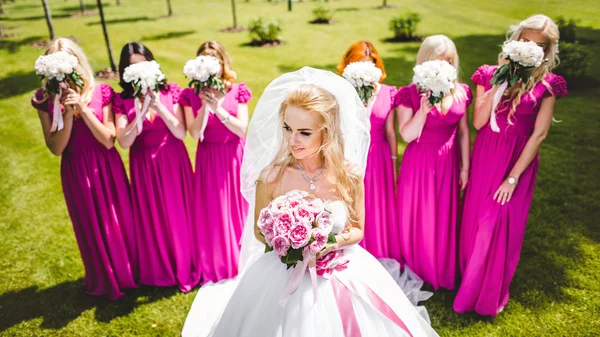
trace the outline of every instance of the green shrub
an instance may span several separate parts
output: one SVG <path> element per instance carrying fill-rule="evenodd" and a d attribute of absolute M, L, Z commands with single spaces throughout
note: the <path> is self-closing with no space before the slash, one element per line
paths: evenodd
<path fill-rule="evenodd" d="M 555 21 L 559 29 L 560 39 L 561 42 L 566 42 L 573 43 L 577 41 L 576 34 L 577 20 L 571 19 L 568 20 L 561 16 L 557 17 Z"/>
<path fill-rule="evenodd" d="M 418 39 L 416 32 L 418 23 L 421 21 L 421 16 L 417 13 L 411 12 L 404 15 L 399 16 L 390 20 L 389 25 L 389 30 L 394 33 L 394 39 L 400 41 L 412 41 Z"/>
<path fill-rule="evenodd" d="M 255 43 L 269 43 L 276 42 L 280 41 L 280 34 L 282 30 L 280 23 L 276 20 L 267 20 L 261 17 L 253 20 L 249 24 L 248 28 L 251 40 Z"/>
<path fill-rule="evenodd" d="M 588 67 L 590 52 L 587 50 L 577 42 L 573 43 L 561 42 L 559 54 L 560 62 L 556 70 L 557 73 L 566 77 L 577 77 L 585 75 Z"/>
<path fill-rule="evenodd" d="M 334 11 L 322 4 L 314 8 L 312 12 L 314 17 L 313 23 L 330 23 L 333 17 L 334 13 Z"/>

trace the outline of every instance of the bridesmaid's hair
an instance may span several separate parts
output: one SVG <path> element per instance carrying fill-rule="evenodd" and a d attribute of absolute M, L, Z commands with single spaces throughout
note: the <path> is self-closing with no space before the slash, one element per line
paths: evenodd
<path fill-rule="evenodd" d="M 232 67 L 232 60 L 225 48 L 221 43 L 217 41 L 212 40 L 203 43 L 197 50 L 197 56 L 203 55 L 207 55 L 212 56 L 216 58 L 220 61 L 222 68 L 222 74 L 221 78 L 224 83 L 226 88 L 230 88 L 235 81 L 237 76 Z"/>
<path fill-rule="evenodd" d="M 554 21 L 545 15 L 538 14 L 530 17 L 524 20 L 517 25 L 511 26 L 506 34 L 507 41 L 516 41 L 520 40 L 522 33 L 529 30 L 537 31 L 544 35 L 546 39 L 544 50 L 546 62 L 532 72 L 532 75 L 526 83 L 520 82 L 515 86 L 507 89 L 504 93 L 505 97 L 512 101 L 512 105 L 508 117 L 508 123 L 512 125 L 512 118 L 515 114 L 516 108 L 520 103 L 523 94 L 528 93 L 535 102 L 535 98 L 531 91 L 540 81 L 552 93 L 551 86 L 544 79 L 559 63 L 558 51 L 559 31 L 558 27 Z M 498 57 L 499 64 L 507 63 L 501 52 Z"/>
<path fill-rule="evenodd" d="M 75 86 L 71 87 L 80 94 L 84 103 L 88 103 L 91 102 L 94 90 L 95 84 L 94 74 L 92 69 L 89 64 L 88 60 L 82 49 L 71 39 L 59 37 L 51 41 L 45 52 L 45 55 L 51 54 L 60 51 L 64 51 L 76 57 L 78 61 L 78 65 L 74 69 L 79 75 L 84 84 L 81 89 Z M 42 87 L 43 91 L 43 99 L 39 101 L 33 96 L 33 101 L 37 103 L 41 103 L 45 101 L 49 98 L 45 88 L 48 80 L 44 78 Z"/>
<path fill-rule="evenodd" d="M 323 142 L 319 150 L 319 154 L 327 170 L 332 173 L 336 183 L 335 185 L 337 197 L 344 201 L 348 205 L 351 222 L 358 222 L 358 216 L 356 212 L 355 204 L 359 199 L 362 177 L 358 170 L 346 161 L 344 155 L 344 140 L 341 128 L 339 106 L 334 96 L 329 92 L 313 84 L 305 84 L 288 93 L 281 105 L 279 112 L 280 123 L 283 128 L 285 114 L 288 108 L 292 106 L 312 113 L 319 118 L 321 125 L 320 129 L 323 134 Z M 284 137 L 279 150 L 269 167 L 273 168 L 278 167 L 282 168 L 295 167 L 296 160 L 291 153 L 289 146 Z M 280 168 L 272 182 L 279 182 L 285 170 Z"/>
<path fill-rule="evenodd" d="M 441 56 L 449 55 L 451 59 L 450 63 L 456 70 L 457 74 L 459 74 L 459 58 L 455 44 L 451 39 L 444 35 L 433 35 L 425 38 L 420 47 L 417 56 L 417 64 L 421 64 L 427 61 L 431 61 Z M 451 91 L 454 100 L 461 101 L 466 99 L 466 91 L 459 82 L 459 77 L 457 76 L 454 87 Z"/>
<path fill-rule="evenodd" d="M 341 61 L 337 66 L 338 72 L 341 75 L 349 63 L 362 61 L 361 60 L 366 57 L 369 57 L 376 66 L 378 68 L 382 71 L 382 75 L 378 82 L 382 82 L 387 76 L 385 69 L 383 61 L 372 42 L 367 40 L 363 40 L 354 43 L 348 48 L 343 57 Z"/>
<path fill-rule="evenodd" d="M 134 89 L 132 84 L 124 81 L 123 76 L 125 69 L 131 64 L 130 60 L 131 56 L 136 54 L 144 56 L 146 61 L 150 61 L 155 60 L 152 52 L 144 45 L 140 43 L 136 42 L 131 42 L 124 45 L 121 51 L 119 65 L 119 73 L 120 79 L 119 84 L 123 90 L 121 93 L 121 97 L 124 99 L 129 98 L 133 98 Z M 165 77 L 164 83 L 166 83 L 160 87 L 161 90 L 165 90 L 167 81 Z"/>

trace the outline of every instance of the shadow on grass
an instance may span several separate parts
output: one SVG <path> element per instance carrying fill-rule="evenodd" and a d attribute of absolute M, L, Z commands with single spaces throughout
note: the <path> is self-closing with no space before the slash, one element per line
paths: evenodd
<path fill-rule="evenodd" d="M 77 318 L 85 311 L 95 308 L 95 319 L 101 322 L 109 322 L 116 318 L 130 314 L 138 306 L 157 301 L 177 294 L 179 290 L 175 287 L 167 288 L 140 287 L 139 289 L 129 290 L 124 297 L 114 302 L 101 298 L 89 296 L 84 293 L 81 284 L 83 280 L 65 282 L 49 288 L 41 290 L 34 286 L 14 292 L 8 292 L 0 295 L 0 333 L 15 325 L 38 318 L 43 318 L 39 328 L 59 330 Z"/>
<path fill-rule="evenodd" d="M 28 46 L 35 42 L 39 41 L 44 39 L 44 37 L 38 36 L 32 36 L 34 37 L 29 37 L 18 40 L 8 39 L 10 40 L 0 40 L 0 49 L 4 50 L 8 50 L 11 54 L 17 53 L 22 46 Z"/>
<path fill-rule="evenodd" d="M 43 15 L 35 15 L 37 16 L 21 17 L 0 17 L 0 21 L 30 21 L 45 20 L 45 16 Z M 72 13 L 62 13 L 58 14 L 54 14 L 52 15 L 52 19 L 57 19 L 68 18 L 70 17 Z"/>
<path fill-rule="evenodd" d="M 67 6 L 61 7 L 58 9 L 62 12 L 69 13 L 70 15 L 77 12 L 80 12 L 80 7 L 81 6 L 78 5 L 74 6 Z M 85 10 L 88 11 L 94 11 L 98 10 L 98 7 L 96 2 L 92 3 L 86 3 L 85 6 Z M 110 3 L 107 2 L 102 4 L 104 9 L 105 8 L 110 7 Z"/>
<path fill-rule="evenodd" d="M 334 11 L 339 12 L 350 12 L 359 11 L 360 9 L 356 7 L 344 7 L 342 8 L 338 8 L 334 9 Z"/>
<path fill-rule="evenodd" d="M 128 18 L 116 19 L 106 20 L 106 25 L 113 24 L 132 23 L 136 22 L 147 21 L 153 21 L 154 19 L 147 16 L 143 16 L 141 17 L 134 17 Z M 99 25 L 102 23 L 99 21 L 94 21 L 96 22 L 91 22 L 87 23 L 88 26 Z"/>
<path fill-rule="evenodd" d="M 29 92 L 33 93 L 36 88 L 40 87 L 40 79 L 38 75 L 36 75 L 34 71 L 29 72 L 22 72 L 12 73 L 0 79 L 0 99 L 10 98 L 11 97 L 20 95 Z"/>
<path fill-rule="evenodd" d="M 177 38 L 193 34 L 196 32 L 192 30 L 188 30 L 186 31 L 178 31 L 165 33 L 142 37 L 141 40 L 146 41 L 155 41 L 174 38 Z"/>

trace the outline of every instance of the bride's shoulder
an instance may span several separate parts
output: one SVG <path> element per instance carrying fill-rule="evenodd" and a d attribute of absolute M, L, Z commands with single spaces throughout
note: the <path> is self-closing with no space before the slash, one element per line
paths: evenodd
<path fill-rule="evenodd" d="M 282 172 L 285 168 L 285 167 L 277 165 L 270 165 L 266 167 L 265 167 L 260 173 L 258 178 L 257 181 L 268 185 L 271 184 L 275 183 Z"/>
<path fill-rule="evenodd" d="M 354 163 L 353 163 L 349 161 L 345 161 L 345 171 L 349 174 L 358 178 L 363 178 L 363 175 L 360 167 Z"/>

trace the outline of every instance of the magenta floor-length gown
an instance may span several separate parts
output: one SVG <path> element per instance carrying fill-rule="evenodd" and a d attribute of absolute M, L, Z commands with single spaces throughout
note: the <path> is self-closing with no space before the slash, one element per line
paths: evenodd
<path fill-rule="evenodd" d="M 131 201 L 126 172 L 121 157 L 115 148 L 108 149 L 95 138 L 83 119 L 74 117 L 71 135 L 61 158 L 61 178 L 63 191 L 85 270 L 83 285 L 88 294 L 116 300 L 124 295 L 124 289 L 137 287 L 137 249 L 135 241 L 135 231 L 131 208 Z M 109 85 L 102 83 L 95 86 L 92 99 L 88 106 L 92 110 L 99 121 L 103 121 L 103 107 L 110 104 L 114 93 Z M 53 115 L 53 96 L 46 101 L 41 103 L 31 102 L 35 108 Z M 41 101 L 44 93 L 40 88 L 36 93 L 36 101 Z"/>
<path fill-rule="evenodd" d="M 395 87 L 382 84 L 374 103 L 370 117 L 371 129 L 371 140 L 364 179 L 365 189 L 365 235 L 359 244 L 377 258 L 390 258 L 389 242 L 388 238 L 391 227 L 396 225 L 394 183 L 394 164 L 391 157 L 390 147 L 386 138 L 386 122 L 389 115 L 394 109 L 394 99 L 396 92 Z"/>
<path fill-rule="evenodd" d="M 391 245 L 396 248 L 393 255 L 395 259 L 401 259 L 420 277 L 435 288 L 455 289 L 457 266 L 457 241 L 460 189 L 459 185 L 460 165 L 460 147 L 458 141 L 458 124 L 463 117 L 472 101 L 471 89 L 466 85 L 461 83 L 465 91 L 465 97 L 453 101 L 448 111 L 443 115 L 436 106 L 427 116 L 425 124 L 419 138 L 409 143 L 403 155 L 397 188 L 397 213 L 398 220 L 396 230 L 390 235 Z M 410 108 L 415 113 L 420 107 L 421 94 L 415 84 L 400 88 L 396 97 L 396 105 Z"/>
<path fill-rule="evenodd" d="M 137 136 L 129 151 L 133 209 L 137 227 L 136 236 L 139 251 L 140 279 L 141 284 L 153 286 L 178 286 L 181 291 L 188 292 L 199 282 L 200 276 L 199 263 L 192 252 L 198 247 L 193 233 L 195 224 L 193 217 L 194 198 L 193 187 L 193 171 L 187 150 L 182 140 L 176 138 L 157 112 L 152 120 L 144 119 L 142 132 Z M 178 103 L 181 88 L 176 84 L 172 83 L 160 92 L 160 102 L 172 113 L 174 105 Z M 115 113 L 127 115 L 129 122 L 134 121 L 136 114 L 133 98 L 122 99 L 120 95 L 115 95 L 113 109 Z"/>
<path fill-rule="evenodd" d="M 465 196 L 460 238 L 460 267 L 462 274 L 462 282 L 454 302 L 454 310 L 458 312 L 475 311 L 481 315 L 496 316 L 498 310 L 505 306 L 509 297 L 509 287 L 517 266 L 524 237 L 528 214 L 533 195 L 539 160 L 537 155 L 521 175 L 511 200 L 503 206 L 492 199 L 494 194 L 515 165 L 533 131 L 536 118 L 542 99 L 553 95 L 558 98 L 567 94 L 566 83 L 562 77 L 550 73 L 527 94 L 523 95 L 512 119 L 513 125 L 509 125 L 507 117 L 512 101 L 503 101 L 498 109 L 497 120 L 500 131 L 495 133 L 488 124 L 479 131 L 474 144 L 471 168 L 471 178 Z M 476 85 L 484 86 L 486 91 L 491 89 L 490 80 L 497 67 L 485 65 L 479 68 L 471 79 Z"/>
<path fill-rule="evenodd" d="M 243 227 L 248 211 L 248 205 L 241 193 L 240 172 L 245 142 L 245 137 L 240 137 L 229 130 L 219 119 L 215 114 L 209 113 L 203 140 L 198 142 L 194 180 L 196 211 L 196 217 L 195 221 L 197 246 L 195 253 L 199 256 L 202 275 L 202 283 L 211 282 L 236 277 L 238 270 L 239 245 Z M 237 116 L 238 104 L 246 104 L 251 98 L 251 92 L 244 83 L 232 85 L 226 94 L 222 105 L 233 117 Z M 184 106 L 190 107 L 196 116 L 202 105 L 201 99 L 195 94 L 193 89 L 187 87 L 181 94 L 180 103 Z"/>

